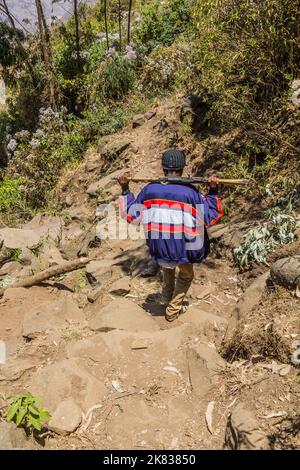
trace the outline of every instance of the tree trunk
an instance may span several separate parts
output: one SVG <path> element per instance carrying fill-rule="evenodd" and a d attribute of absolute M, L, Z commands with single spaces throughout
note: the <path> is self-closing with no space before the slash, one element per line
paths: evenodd
<path fill-rule="evenodd" d="M 107 45 L 107 49 L 109 48 L 109 44 L 108 31 L 107 12 L 107 0 L 104 0 L 104 9 L 105 25 L 106 41 Z"/>
<path fill-rule="evenodd" d="M 6 146 L 7 145 L 3 142 L 0 142 L 0 166 L 5 168 L 5 166 L 6 168 L 8 163 L 9 157 L 8 152 Z"/>
<path fill-rule="evenodd" d="M 92 260 L 88 258 L 81 258 L 74 260 L 65 262 L 56 266 L 51 267 L 34 275 L 26 277 L 9 286 L 9 288 L 24 287 L 30 287 L 39 284 L 44 281 L 50 279 L 51 277 L 59 275 L 76 270 L 85 266 Z M 8 288 L 0 289 L 0 297 L 3 297 L 4 291 Z"/>
<path fill-rule="evenodd" d="M 128 30 L 127 41 L 128 45 L 130 43 L 131 29 L 131 20 L 132 6 L 132 2 L 133 4 L 132 0 L 129 0 L 128 17 Z"/>
<path fill-rule="evenodd" d="M 77 65 L 78 71 L 81 67 L 80 46 L 80 39 L 79 26 L 78 7 L 78 0 L 74 0 L 74 14 L 75 24 L 76 44 L 76 49 Z"/>
<path fill-rule="evenodd" d="M 119 9 L 118 13 L 119 31 L 119 42 L 120 52 L 122 49 L 122 13 L 121 4 L 121 0 L 119 0 L 118 3 Z"/>
<path fill-rule="evenodd" d="M 38 25 L 40 40 L 40 44 L 42 59 L 45 63 L 46 59 L 45 46 L 44 39 L 43 26 L 40 9 L 41 5 L 39 1 L 37 0 L 35 0 L 36 9 L 37 13 Z"/>
<path fill-rule="evenodd" d="M 24 61 L 31 77 L 34 86 L 36 86 L 36 81 L 34 71 L 32 66 L 28 59 L 27 53 L 19 37 L 17 28 L 16 28 L 14 20 L 9 10 L 7 5 L 6 0 L 2 0 L 3 7 L 3 11 L 4 11 L 15 34 L 16 40 L 20 49 L 21 54 Z"/>
<path fill-rule="evenodd" d="M 51 46 L 50 41 L 50 33 L 45 17 L 42 5 L 40 0 L 35 0 L 37 14 L 41 45 L 42 56 L 44 61 L 48 76 L 49 93 L 49 97 L 50 105 L 53 109 L 57 109 L 57 100 L 56 85 L 57 85 L 53 70 L 53 66 Z"/>

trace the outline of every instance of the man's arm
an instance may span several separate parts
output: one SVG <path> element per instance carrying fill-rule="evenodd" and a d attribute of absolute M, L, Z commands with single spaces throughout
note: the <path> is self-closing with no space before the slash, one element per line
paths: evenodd
<path fill-rule="evenodd" d="M 123 175 L 118 178 L 118 181 L 121 187 L 122 193 L 119 200 L 120 213 L 122 218 L 126 219 L 128 223 L 138 224 L 141 220 L 143 213 L 144 189 L 138 194 L 137 198 L 135 198 L 134 194 L 130 191 L 129 186 L 129 181 L 126 175 Z"/>
<path fill-rule="evenodd" d="M 222 206 L 221 199 L 218 192 L 218 178 L 212 175 L 209 179 L 209 183 L 210 189 L 208 193 L 204 198 L 202 195 L 204 207 L 204 222 L 207 227 L 214 225 L 220 220 L 223 215 L 223 211 Z"/>

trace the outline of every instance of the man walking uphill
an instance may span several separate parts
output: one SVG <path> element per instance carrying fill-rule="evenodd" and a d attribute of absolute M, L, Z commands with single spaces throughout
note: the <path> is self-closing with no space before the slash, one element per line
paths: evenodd
<path fill-rule="evenodd" d="M 144 228 L 148 247 L 152 256 L 163 269 L 163 287 L 162 298 L 167 305 L 165 316 L 166 320 L 173 321 L 183 312 L 183 301 L 194 277 L 193 264 L 203 262 L 210 251 L 206 227 L 213 225 L 223 216 L 220 198 L 217 191 L 218 180 L 215 176 L 208 179 L 210 190 L 205 197 L 192 185 L 179 182 L 165 184 L 157 182 L 150 183 L 142 189 L 136 199 L 129 189 L 129 179 L 124 175 L 118 179 L 122 189 L 122 195 L 120 199 L 120 209 L 122 217 L 126 218 L 129 223 L 142 223 Z M 182 176 L 185 165 L 185 155 L 177 149 L 170 149 L 162 155 L 162 167 L 165 177 L 178 178 Z M 175 273 L 177 267 L 178 271 L 177 281 L 175 279 Z"/>

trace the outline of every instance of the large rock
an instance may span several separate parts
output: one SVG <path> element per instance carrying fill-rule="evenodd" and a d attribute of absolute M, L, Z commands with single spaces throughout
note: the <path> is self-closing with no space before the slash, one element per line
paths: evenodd
<path fill-rule="evenodd" d="M 201 399 L 206 397 L 211 389 L 212 385 L 217 382 L 220 371 L 224 368 L 226 363 L 214 348 L 209 346 L 203 342 L 200 342 L 199 344 L 190 348 L 187 353 L 188 369 L 189 377 L 192 389 L 196 396 Z"/>
<path fill-rule="evenodd" d="M 87 195 L 95 197 L 102 193 L 104 193 L 115 197 L 120 194 L 121 194 L 120 187 L 117 181 L 113 179 L 118 177 L 124 173 L 124 169 L 118 170 L 102 178 L 98 181 L 93 183 L 88 187 L 87 191 Z"/>
<path fill-rule="evenodd" d="M 46 214 L 41 214 L 36 216 L 29 222 L 23 225 L 23 229 L 27 229 L 32 231 L 38 236 L 44 240 L 51 241 L 57 244 L 61 239 L 62 235 L 63 221 L 61 217 L 57 216 L 50 216 Z"/>
<path fill-rule="evenodd" d="M 133 117 L 132 126 L 133 128 L 137 128 L 143 125 L 147 120 L 144 114 L 138 114 Z"/>
<path fill-rule="evenodd" d="M 2 248 L 8 250 L 29 248 L 30 249 L 36 248 L 40 243 L 40 235 L 32 230 L 25 229 L 9 228 L 7 227 L 0 230 L 0 244 Z"/>
<path fill-rule="evenodd" d="M 267 450 L 271 447 L 266 436 L 259 428 L 258 422 L 251 411 L 248 410 L 243 403 L 239 403 L 234 409 L 228 419 L 226 431 L 224 448 L 230 450 Z"/>
<path fill-rule="evenodd" d="M 73 432 L 78 428 L 81 423 L 82 419 L 82 410 L 73 399 L 68 399 L 60 403 L 53 414 L 50 420 L 48 425 L 49 429 L 53 431 L 58 434 L 65 435 L 69 434 Z"/>
<path fill-rule="evenodd" d="M 112 278 L 113 274 L 113 267 L 118 261 L 114 259 L 105 259 L 101 260 L 94 260 L 89 263 L 86 267 L 86 273 L 88 280 L 91 284 L 100 283 L 102 284 Z"/>
<path fill-rule="evenodd" d="M 245 291 L 243 295 L 239 300 L 229 319 L 228 324 L 224 338 L 224 342 L 230 342 L 233 338 L 239 321 L 243 321 L 259 304 L 261 301 L 267 285 L 267 281 L 271 275 L 269 271 L 256 278 Z"/>
<path fill-rule="evenodd" d="M 3 277 L 8 276 L 13 278 L 17 276 L 20 271 L 22 270 L 22 266 L 19 262 L 15 261 L 9 261 L 2 266 L 0 270 L 0 277 Z"/>
<path fill-rule="evenodd" d="M 42 247 L 39 253 L 39 255 L 32 260 L 32 269 L 36 272 L 41 271 L 53 266 L 56 266 L 63 263 L 64 260 L 58 248 L 47 244 Z"/>
<path fill-rule="evenodd" d="M 227 319 L 211 313 L 207 312 L 203 310 L 198 307 L 191 307 L 187 311 L 182 318 L 185 322 L 190 323 L 198 329 L 200 330 L 200 332 L 208 338 L 213 340 L 216 338 L 222 338 L 225 334 L 228 323 Z"/>
<path fill-rule="evenodd" d="M 288 288 L 293 288 L 297 287 L 300 283 L 300 255 L 291 257 L 283 258 L 276 261 L 271 267 L 271 277 L 272 281 L 281 285 Z"/>
<path fill-rule="evenodd" d="M 90 321 L 89 326 L 93 331 L 109 331 L 115 329 L 119 329 L 133 332 L 144 331 L 155 331 L 159 330 L 159 327 L 153 318 L 147 314 L 144 310 L 132 301 L 125 299 L 118 299 L 120 300 L 115 300 L 110 303 L 97 312 L 93 319 Z"/>
<path fill-rule="evenodd" d="M 160 357 L 171 352 L 177 353 L 181 345 L 190 333 L 190 328 L 186 325 L 182 325 L 168 330 L 131 332 L 120 330 L 114 330 L 110 331 L 105 334 L 99 333 L 87 338 L 67 344 L 66 353 L 67 357 L 88 358 L 96 362 L 105 364 L 121 357 L 126 358 L 129 364 L 137 362 L 137 355 L 144 361 L 145 355 L 152 360 L 156 354 L 159 358 Z"/>
<path fill-rule="evenodd" d="M 25 433 L 23 429 L 19 428 L 18 429 L 14 423 L 9 423 L 2 421 L 4 422 L 0 422 L 0 450 L 14 450 L 18 449 L 20 450 L 28 448 L 28 441 Z"/>
<path fill-rule="evenodd" d="M 17 380 L 22 376 L 28 371 L 38 366 L 37 360 L 31 359 L 18 359 L 16 362 L 15 358 L 10 358 L 2 365 L 0 365 L 0 381 L 13 381 Z"/>
<path fill-rule="evenodd" d="M 207 230 L 208 236 L 210 240 L 217 240 L 219 239 L 227 233 L 229 232 L 229 225 L 224 224 L 220 223 L 220 224 L 215 225 L 207 228 Z"/>
<path fill-rule="evenodd" d="M 84 319 L 84 315 L 70 295 L 66 295 L 63 299 L 59 299 L 54 302 L 44 302 L 25 313 L 22 325 L 22 336 L 29 339 L 33 339 L 43 332 L 55 329 L 62 329 L 69 325 L 71 321 L 76 322 L 82 322 Z"/>
<path fill-rule="evenodd" d="M 126 276 L 125 276 L 120 279 L 116 281 L 110 286 L 109 291 L 110 294 L 120 296 L 124 296 L 130 292 L 131 285 L 131 281 L 130 277 Z"/>
<path fill-rule="evenodd" d="M 259 277 L 254 280 L 252 284 L 246 289 L 243 295 L 237 304 L 234 313 L 235 318 L 239 320 L 247 315 L 251 313 L 251 312 L 260 302 L 264 293 L 266 287 L 266 283 L 270 275 L 269 271 L 259 276 Z"/>
<path fill-rule="evenodd" d="M 132 277 L 140 276 L 143 277 L 149 277 L 154 276 L 158 273 L 159 268 L 158 264 L 154 261 L 150 254 L 149 249 L 146 244 L 147 243 L 142 242 L 137 248 L 133 249 L 126 250 L 119 258 L 119 264 L 123 266 L 125 271 L 131 273 Z"/>
<path fill-rule="evenodd" d="M 114 160 L 118 157 L 130 146 L 131 142 L 131 141 L 123 137 L 120 141 L 116 141 L 114 138 L 111 142 L 108 137 L 108 140 L 103 139 L 105 140 L 100 144 L 98 145 L 97 150 L 100 153 L 103 166 L 105 166 L 105 163 L 108 163 Z"/>
<path fill-rule="evenodd" d="M 67 399 L 71 398 L 86 412 L 92 406 L 102 401 L 106 394 L 106 389 L 103 383 L 91 374 L 84 365 L 81 359 L 77 358 L 73 358 L 52 364 L 41 369 L 35 373 L 30 382 L 28 387 L 31 393 L 43 397 L 43 407 L 52 414 L 61 402 Z"/>

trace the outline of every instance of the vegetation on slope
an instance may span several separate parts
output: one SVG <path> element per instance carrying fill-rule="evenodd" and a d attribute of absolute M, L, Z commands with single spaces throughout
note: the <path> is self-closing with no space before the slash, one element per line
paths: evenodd
<path fill-rule="evenodd" d="M 111 0 L 105 10 L 105 2 L 88 7 L 82 4 L 76 14 L 63 23 L 57 23 L 51 28 L 45 26 L 35 34 L 24 35 L 9 20 L 0 26 L 0 61 L 9 96 L 7 109 L 0 112 L 0 133 L 3 182 L 4 187 L 20 185 L 22 193 L 22 215 L 33 210 L 46 207 L 61 171 L 67 164 L 75 164 L 81 160 L 87 147 L 94 144 L 104 135 L 113 133 L 122 128 L 134 113 L 146 107 L 153 99 L 178 90 L 199 95 L 205 106 L 205 133 L 197 134 L 197 139 L 208 138 L 203 159 L 194 168 L 201 173 L 208 166 L 215 166 L 215 155 L 219 155 L 217 168 L 232 176 L 246 176 L 258 180 L 255 196 L 265 194 L 266 183 L 271 181 L 274 194 L 286 194 L 297 185 L 299 174 L 297 165 L 299 142 L 299 108 L 291 108 L 288 99 L 291 82 L 299 76 L 300 52 L 300 13 L 297 3 L 286 0 L 194 0 L 134 1 L 132 12 L 128 17 L 128 2 Z M 5 209 L 5 214 L 18 212 L 19 202 L 10 197 Z M 234 130 L 234 139 L 221 139 Z M 129 41 L 134 41 L 134 47 L 128 46 Z M 107 44 L 116 48 L 107 50 Z"/>

